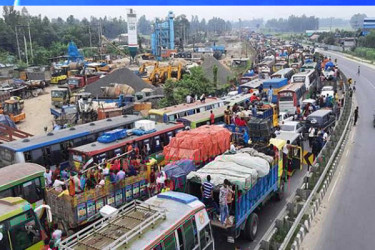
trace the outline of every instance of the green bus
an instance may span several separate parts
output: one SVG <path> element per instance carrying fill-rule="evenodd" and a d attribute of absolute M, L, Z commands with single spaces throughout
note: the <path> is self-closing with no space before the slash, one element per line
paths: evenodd
<path fill-rule="evenodd" d="M 205 125 L 209 125 L 210 124 L 210 120 L 211 110 L 210 110 L 208 111 L 207 111 L 192 115 L 184 117 L 177 119 L 177 122 L 181 122 L 185 125 L 183 126 L 188 126 L 192 129 Z M 225 106 L 214 109 L 212 109 L 215 119 L 215 124 L 225 123 L 224 122 L 224 112 L 226 108 Z"/>
<path fill-rule="evenodd" d="M 30 203 L 34 209 L 39 206 L 43 205 L 44 201 L 44 197 L 45 183 L 44 176 L 45 168 L 37 164 L 31 163 L 20 163 L 12 165 L 0 168 L 0 198 L 13 197 L 20 197 Z M 40 218 L 43 213 L 43 209 L 36 213 Z"/>
<path fill-rule="evenodd" d="M 36 214 L 29 203 L 20 197 L 8 197 L 0 199 L 0 249 L 5 250 L 27 249 L 28 250 L 40 250 L 43 246 L 43 240 L 47 237 Z"/>

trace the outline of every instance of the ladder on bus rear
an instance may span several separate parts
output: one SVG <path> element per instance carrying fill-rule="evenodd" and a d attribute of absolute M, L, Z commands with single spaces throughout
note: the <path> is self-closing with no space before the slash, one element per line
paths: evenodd
<path fill-rule="evenodd" d="M 104 218 L 94 223 L 66 239 L 60 243 L 60 249 L 73 249 L 83 247 L 86 249 L 116 249 L 129 243 L 133 240 L 140 237 L 146 230 L 165 219 L 166 219 L 166 213 L 165 209 L 162 209 L 138 200 L 135 200 L 130 203 L 122 207 L 118 210 L 118 214 L 113 217 Z"/>

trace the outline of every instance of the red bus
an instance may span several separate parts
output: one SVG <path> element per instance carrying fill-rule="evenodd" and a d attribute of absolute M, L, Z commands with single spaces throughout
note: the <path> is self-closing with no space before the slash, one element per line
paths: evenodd
<path fill-rule="evenodd" d="M 278 99 L 279 111 L 282 112 L 286 112 L 290 114 L 294 114 L 296 110 L 298 105 L 300 105 L 306 92 L 306 87 L 304 82 L 297 82 L 299 83 L 295 83 L 289 84 L 282 88 L 278 93 Z"/>
<path fill-rule="evenodd" d="M 171 138 L 184 129 L 184 125 L 182 123 L 172 124 L 167 124 L 161 123 L 155 125 L 155 132 L 138 136 L 136 135 L 132 135 L 120 140 L 109 143 L 101 143 L 97 141 L 93 143 L 87 144 L 69 149 L 70 161 L 78 170 L 92 157 L 95 163 L 101 163 L 106 160 L 111 159 L 126 152 L 127 144 L 135 142 L 136 146 L 141 150 L 146 145 L 148 156 L 158 152 L 162 151 L 164 146 L 168 145 Z"/>

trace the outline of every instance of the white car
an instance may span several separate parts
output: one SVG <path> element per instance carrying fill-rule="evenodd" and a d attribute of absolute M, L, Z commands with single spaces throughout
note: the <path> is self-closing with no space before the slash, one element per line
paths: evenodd
<path fill-rule="evenodd" d="M 298 133 L 299 134 L 303 132 L 303 126 L 300 122 L 296 121 L 286 121 L 282 124 L 280 124 L 280 130 L 281 132 L 285 132 Z"/>
<path fill-rule="evenodd" d="M 291 115 L 286 112 L 279 112 L 278 121 L 279 119 L 279 124 L 283 123 L 281 122 L 292 121 L 293 119 L 293 115 Z"/>
<path fill-rule="evenodd" d="M 326 97 L 327 97 L 327 95 L 334 97 L 334 93 L 333 86 L 324 86 L 321 91 L 320 95 Z"/>

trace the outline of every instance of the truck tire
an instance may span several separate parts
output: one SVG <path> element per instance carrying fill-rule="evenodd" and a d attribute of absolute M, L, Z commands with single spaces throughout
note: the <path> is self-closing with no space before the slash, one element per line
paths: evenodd
<path fill-rule="evenodd" d="M 258 226 L 258 215 L 255 213 L 251 213 L 246 222 L 244 233 L 245 233 L 245 238 L 250 241 L 251 241 L 255 240 L 256 234 L 257 236 Z"/>

